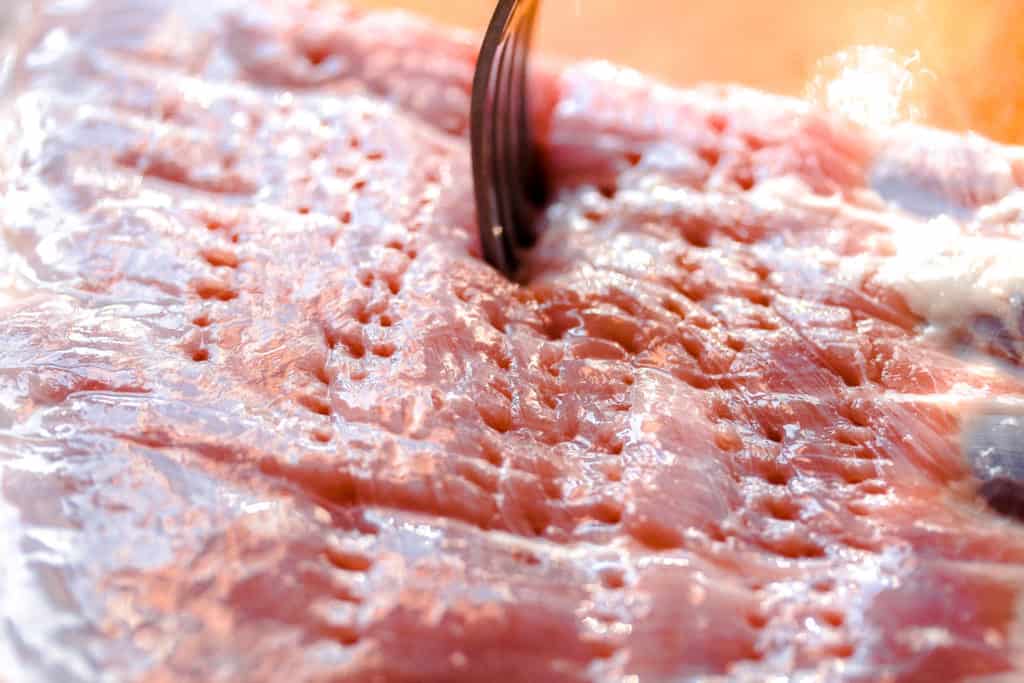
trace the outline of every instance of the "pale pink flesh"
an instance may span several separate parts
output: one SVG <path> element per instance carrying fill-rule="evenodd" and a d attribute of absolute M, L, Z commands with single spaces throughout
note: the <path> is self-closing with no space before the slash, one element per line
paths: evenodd
<path fill-rule="evenodd" d="M 874 136 L 785 100 L 737 89 L 669 90 L 601 64 L 538 75 L 538 127 L 557 190 L 525 287 L 508 283 L 478 259 L 465 130 L 475 37 L 451 35 L 402 14 L 361 14 L 333 5 L 264 0 L 238 14 L 184 2 L 177 18 L 157 4 L 104 0 L 74 16 L 39 16 L 36 47 L 53 26 L 71 25 L 74 40 L 57 63 L 20 62 L 15 124 L 1 157 L 4 288 L 13 295 L 0 320 L 3 514 L 10 588 L 28 597 L 0 603 L 25 644 L 14 650 L 26 676 L 109 674 L 144 681 L 589 681 L 764 680 L 794 672 L 821 681 L 950 681 L 1024 669 L 1016 612 L 1024 575 L 1024 532 L 985 510 L 973 491 L 956 439 L 965 386 L 980 396 L 1020 395 L 1020 382 L 983 371 L 922 340 L 919 321 L 893 290 L 841 274 L 840 259 L 863 254 L 887 258 L 895 209 L 870 192 L 867 175 L 879 154 L 908 157 L 908 173 L 969 210 L 997 201 L 1017 183 L 1012 161 L 991 171 L 1002 150 L 973 139 L 941 138 L 948 147 L 916 156 L 921 130 Z M 948 183 L 946 158 L 977 160 L 957 183 Z M 1013 231 L 1009 220 L 964 229 Z"/>

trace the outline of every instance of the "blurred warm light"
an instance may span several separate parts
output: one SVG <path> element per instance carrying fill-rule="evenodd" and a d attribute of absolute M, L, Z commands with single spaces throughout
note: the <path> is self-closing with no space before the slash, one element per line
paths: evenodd
<path fill-rule="evenodd" d="M 1003 141 L 1024 143 L 1024 0 L 709 0 L 545 0 L 539 39 L 542 50 L 570 57 L 600 57 L 629 65 L 681 85 L 702 81 L 738 82 L 779 93 L 811 96 L 872 124 L 910 118 L 956 130 L 972 129 Z M 403 7 L 444 21 L 480 30 L 494 7 L 493 0 L 347 0 L 367 7 Z M 900 84 L 907 70 L 914 76 L 909 89 Z M 821 75 L 832 71 L 835 83 L 829 86 Z M 921 79 L 925 67 L 933 76 Z M 917 62 L 904 61 L 915 54 Z"/>

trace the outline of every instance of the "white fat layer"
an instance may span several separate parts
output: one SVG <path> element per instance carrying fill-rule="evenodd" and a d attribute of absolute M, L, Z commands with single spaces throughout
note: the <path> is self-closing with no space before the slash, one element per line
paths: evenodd
<path fill-rule="evenodd" d="M 1015 239 L 965 235 L 960 225 L 948 216 L 940 216 L 924 223 L 909 222 L 899 225 L 893 235 L 896 254 L 881 264 L 876 276 L 879 281 L 894 288 L 902 294 L 913 311 L 934 325 L 949 327 L 961 324 L 974 315 L 987 314 L 1000 318 L 1009 326 L 1015 326 L 1014 313 L 1024 292 L 1024 243 Z"/>
<path fill-rule="evenodd" d="M 1010 330 L 1018 330 L 1017 309 L 1024 299 L 1024 244 L 1019 227 L 1024 210 L 1024 192 L 1017 188 L 1017 164 L 1024 162 L 1024 148 L 999 145 L 979 137 L 912 126 L 895 127 L 882 137 L 871 173 L 871 187 L 886 205 L 907 212 L 890 223 L 895 256 L 874 264 L 878 280 L 900 292 L 912 310 L 930 323 L 937 333 L 968 323 L 974 315 L 985 314 L 999 318 Z M 1002 226 L 1001 235 L 983 235 L 979 226 Z"/>

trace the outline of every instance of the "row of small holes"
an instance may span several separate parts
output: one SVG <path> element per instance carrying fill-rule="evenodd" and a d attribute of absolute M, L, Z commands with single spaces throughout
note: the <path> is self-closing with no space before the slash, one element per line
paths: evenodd
<path fill-rule="evenodd" d="M 197 295 L 205 301 L 216 300 L 224 302 L 232 301 L 238 297 L 238 293 L 229 283 L 213 278 L 202 278 L 195 282 L 193 286 Z M 206 263 L 214 269 L 237 269 L 241 263 L 237 254 L 229 248 L 221 247 L 208 247 L 201 250 L 201 255 Z M 194 362 L 200 363 L 210 361 L 211 355 L 208 348 L 201 346 L 192 351 L 191 357 Z M 192 320 L 193 325 L 202 330 L 210 327 L 211 319 L 207 313 L 202 313 Z M 225 223 L 210 217 L 206 222 L 207 229 L 214 232 L 223 230 L 228 227 Z M 233 233 L 228 236 L 230 243 L 237 243 L 237 234 Z"/>

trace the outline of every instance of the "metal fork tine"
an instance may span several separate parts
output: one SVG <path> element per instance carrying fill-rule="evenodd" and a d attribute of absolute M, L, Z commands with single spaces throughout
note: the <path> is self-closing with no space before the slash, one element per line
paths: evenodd
<path fill-rule="evenodd" d="M 523 19 L 524 25 L 523 30 L 519 34 L 522 42 L 519 80 L 522 84 L 516 104 L 518 115 L 515 125 L 522 143 L 516 149 L 519 168 L 519 176 L 524 180 L 520 188 L 522 192 L 521 206 L 526 213 L 519 224 L 524 233 L 520 236 L 522 247 L 531 246 L 536 242 L 537 234 L 535 227 L 536 210 L 545 200 L 544 184 L 530 122 L 529 102 L 527 85 L 528 81 L 528 57 L 533 41 L 533 32 L 537 13 L 538 3 L 534 2 L 529 5 Z"/>
<path fill-rule="evenodd" d="M 509 173 L 515 182 L 509 185 L 514 243 L 520 248 L 532 246 L 536 236 L 533 227 L 534 216 L 529 205 L 525 187 L 528 170 L 527 158 L 531 151 L 531 140 L 526 109 L 527 59 L 529 24 L 526 16 L 519 18 L 510 41 L 511 59 L 509 81 L 503 124 L 507 131 L 506 137 Z"/>
<path fill-rule="evenodd" d="M 508 121 L 509 103 L 516 82 L 511 75 L 514 60 L 509 40 L 505 40 L 499 50 L 494 79 L 492 86 L 494 90 L 494 108 L 492 113 L 493 179 L 495 186 L 496 209 L 495 214 L 499 223 L 502 227 L 502 243 L 506 250 L 506 261 L 510 269 L 510 273 L 518 269 L 518 233 L 516 203 L 518 199 L 516 189 L 518 182 L 513 165 L 511 132 Z"/>
<path fill-rule="evenodd" d="M 494 104 L 490 86 L 495 55 L 501 44 L 508 19 L 515 5 L 514 0 L 505 0 L 498 5 L 487 31 L 480 51 L 474 79 L 471 109 L 471 144 L 474 179 L 474 187 L 481 244 L 485 259 L 504 273 L 509 273 L 509 265 L 506 261 L 507 248 L 502 244 L 502 229 L 495 215 L 497 190 L 492 176 L 494 147 L 491 139 L 493 126 L 492 108 Z"/>
<path fill-rule="evenodd" d="M 475 194 L 481 242 L 486 260 L 508 276 L 513 277 L 519 265 L 519 252 L 535 243 L 536 233 L 533 227 L 535 212 L 534 202 L 542 200 L 542 183 L 529 121 L 528 64 L 532 32 L 540 0 L 499 0 L 481 50 L 473 85 L 471 133 Z"/>

